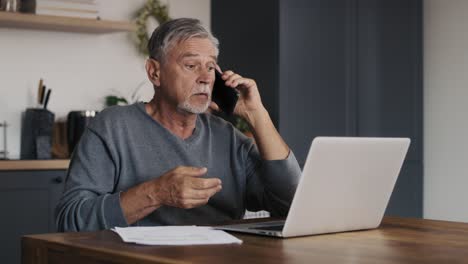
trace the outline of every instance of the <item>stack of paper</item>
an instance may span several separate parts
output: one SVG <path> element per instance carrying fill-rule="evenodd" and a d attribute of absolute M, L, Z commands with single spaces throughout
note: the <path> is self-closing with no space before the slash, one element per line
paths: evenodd
<path fill-rule="evenodd" d="M 36 14 L 43 15 L 65 16 L 70 17 L 91 18 L 95 19 L 99 17 L 99 10 L 97 0 L 36 0 Z"/>
<path fill-rule="evenodd" d="M 123 228 L 115 227 L 112 231 L 116 232 L 121 237 L 124 242 L 135 243 L 145 245 L 200 245 L 223 244 L 241 244 L 243 241 L 221 230 L 215 230 L 209 227 L 189 226 L 158 226 L 156 227 L 129 227 Z"/>

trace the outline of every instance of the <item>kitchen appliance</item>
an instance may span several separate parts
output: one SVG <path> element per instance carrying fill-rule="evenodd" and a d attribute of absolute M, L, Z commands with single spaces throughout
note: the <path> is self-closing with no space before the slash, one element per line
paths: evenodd
<path fill-rule="evenodd" d="M 70 155 L 71 155 L 75 147 L 78 143 L 82 135 L 90 121 L 95 117 L 98 112 L 96 111 L 82 110 L 84 111 L 73 111 L 69 112 L 67 119 L 67 139 L 68 147 Z"/>

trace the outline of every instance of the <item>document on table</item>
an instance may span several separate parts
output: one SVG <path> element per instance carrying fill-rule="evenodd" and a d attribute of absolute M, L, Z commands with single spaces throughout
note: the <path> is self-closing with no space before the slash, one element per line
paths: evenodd
<path fill-rule="evenodd" d="M 156 226 L 154 227 L 126 227 L 124 228 L 116 227 L 111 230 L 117 233 L 121 237 L 124 242 L 141 244 L 144 245 L 202 245 L 225 244 L 241 244 L 243 241 L 221 230 L 215 230 L 210 227 L 190 226 Z"/>

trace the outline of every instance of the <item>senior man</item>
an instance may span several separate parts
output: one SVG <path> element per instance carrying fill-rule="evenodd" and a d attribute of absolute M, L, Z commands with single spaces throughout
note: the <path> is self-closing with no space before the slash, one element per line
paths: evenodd
<path fill-rule="evenodd" d="M 287 215 L 300 175 L 300 169 L 294 156 L 275 128 L 262 102 L 255 81 L 241 76 L 231 71 L 226 71 L 221 75 L 227 86 L 239 90 L 240 96 L 234 112 L 249 123 L 255 139 L 255 143 L 223 120 L 206 112 L 208 106 L 217 107 L 211 100 L 218 54 L 218 40 L 195 19 L 181 18 L 160 25 L 153 33 L 148 45 L 150 56 L 146 63 L 147 77 L 154 87 L 154 96 L 150 102 L 107 108 L 96 117 L 86 130 L 75 150 L 70 165 L 63 195 L 56 209 L 56 220 L 59 231 L 75 231 L 108 229 L 116 226 L 143 225 L 191 225 L 214 224 L 242 218 L 246 209 L 251 211 L 266 210 L 277 216 Z"/>

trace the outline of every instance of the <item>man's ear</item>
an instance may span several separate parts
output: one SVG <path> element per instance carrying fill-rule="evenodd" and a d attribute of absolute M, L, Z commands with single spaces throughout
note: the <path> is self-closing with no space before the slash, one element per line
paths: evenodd
<path fill-rule="evenodd" d="M 160 76 L 161 64 L 157 60 L 150 58 L 148 60 L 147 58 L 146 64 L 145 66 L 148 78 L 155 86 L 159 87 L 161 84 L 160 80 Z"/>

